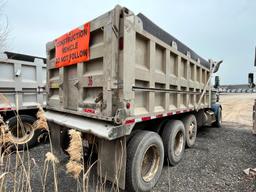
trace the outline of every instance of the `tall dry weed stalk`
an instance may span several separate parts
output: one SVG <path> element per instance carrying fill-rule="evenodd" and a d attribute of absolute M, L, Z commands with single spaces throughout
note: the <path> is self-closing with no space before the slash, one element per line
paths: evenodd
<path fill-rule="evenodd" d="M 49 163 L 53 164 L 52 165 L 54 177 L 54 191 L 57 192 L 58 192 L 58 188 L 57 171 L 57 165 L 59 162 L 58 158 L 51 152 L 47 152 L 45 156 L 46 158 L 44 163 L 43 178 L 44 176 L 43 185 L 43 192 L 47 191 L 46 190 L 47 181 L 47 177 L 49 169 Z"/>
<path fill-rule="evenodd" d="M 9 131 L 8 133 L 8 127 L 1 119 L 0 121 L 0 145 L 3 145 L 4 143 L 11 142 L 11 135 Z"/>
<path fill-rule="evenodd" d="M 53 150 L 51 138 L 49 132 L 49 128 L 46 117 L 45 112 L 40 104 L 39 106 L 38 104 L 37 121 L 34 123 L 33 128 L 34 126 L 35 130 L 42 129 L 46 130 L 48 133 L 50 144 L 50 152 L 47 152 L 45 156 L 45 158 L 43 170 L 43 179 L 42 183 L 43 187 L 43 192 L 47 191 L 46 190 L 47 181 L 47 177 L 49 169 L 49 163 L 51 163 L 53 171 L 54 183 L 54 191 L 57 192 L 58 192 L 58 181 L 57 170 L 57 166 L 59 163 L 59 162 L 58 158 L 54 155 Z"/>
<path fill-rule="evenodd" d="M 67 151 L 70 157 L 70 159 L 66 166 L 67 172 L 68 173 L 69 173 L 76 179 L 78 179 L 80 174 L 82 171 L 84 167 L 83 162 L 83 148 L 82 143 L 81 132 L 74 130 L 69 130 L 70 142 L 69 146 L 67 150 Z"/>
<path fill-rule="evenodd" d="M 44 129 L 48 131 L 49 131 L 49 129 L 46 116 L 45 117 L 45 113 L 41 105 L 38 105 L 37 120 L 34 125 L 34 128 L 37 129 Z"/>
<path fill-rule="evenodd" d="M 5 191 L 7 187 L 7 177 L 13 177 L 13 192 L 32 192 L 32 188 L 31 184 L 33 180 L 31 172 L 32 172 L 33 164 L 36 165 L 35 159 L 31 158 L 29 150 L 19 150 L 16 142 L 9 134 L 8 129 L 8 125 L 6 125 L 4 121 L 0 119 L 0 164 L 0 192 Z M 99 161 L 95 161 L 89 168 L 89 164 L 85 174 L 85 169 L 83 153 L 83 146 L 81 133 L 79 131 L 71 130 L 69 132 L 70 140 L 70 144 L 67 150 L 70 157 L 70 159 L 66 166 L 67 173 L 71 174 L 74 179 L 76 179 L 78 184 L 80 184 L 79 177 L 82 172 L 83 180 L 82 187 L 77 191 L 82 191 L 86 192 L 89 191 L 89 174 L 92 169 Z M 58 158 L 54 155 L 52 145 L 50 134 L 49 135 L 50 147 L 50 151 L 46 153 L 45 158 L 43 170 L 39 170 L 40 174 L 43 192 L 47 192 L 47 180 L 49 171 L 51 166 L 53 171 L 53 175 L 54 189 L 51 191 L 57 192 L 59 191 L 58 184 L 58 174 L 57 176 L 59 162 Z M 46 130 L 49 134 L 49 128 L 45 114 L 44 109 L 40 106 L 38 106 L 37 119 L 33 126 L 34 130 L 42 129 Z M 96 191 L 103 192 L 105 191 L 106 177 L 102 180 L 97 181 L 97 187 Z M 9 143 L 9 142 L 13 143 L 15 147 L 15 151 L 9 153 L 9 148 L 2 149 L 2 144 Z M 4 100 L 9 106 L 9 101 L 5 97 L 0 94 L 0 100 Z M 19 117 L 18 110 L 14 113 L 17 117 L 18 121 L 22 127 L 22 123 Z M 12 157 L 15 161 L 13 163 Z M 40 168 L 37 166 L 38 170 Z"/>
<path fill-rule="evenodd" d="M 17 191 L 26 192 L 32 192 L 31 182 L 32 182 L 31 174 L 32 164 L 36 162 L 35 160 L 31 162 L 30 154 L 29 150 L 25 150 L 28 148 L 26 144 L 22 151 L 18 149 L 19 139 L 14 137 L 11 133 L 7 124 L 3 120 L 0 116 L 0 152 L 1 157 L 0 160 L 0 173 L 1 177 L 0 184 L 0 191 L 4 191 L 6 188 L 6 183 L 4 178 L 8 175 L 12 174 L 13 180 L 13 184 L 12 188 L 14 192 L 19 192 Z M 46 187 L 46 183 L 43 177 L 44 176 L 46 179 L 49 165 L 51 162 L 54 175 L 54 191 L 57 192 L 58 190 L 57 175 L 57 165 L 59 162 L 57 158 L 53 155 L 52 150 L 52 144 L 50 148 L 51 152 L 48 152 L 46 155 L 45 163 L 42 176 L 40 171 L 41 180 L 44 191 Z M 37 120 L 33 126 L 34 130 L 35 131 L 39 129 L 44 129 L 49 131 L 46 117 L 43 108 L 40 106 L 38 106 Z M 17 111 L 12 111 L 14 112 L 18 122 L 17 122 L 22 128 L 23 124 L 19 116 L 19 112 L 17 108 Z M 0 100 L 4 102 L 8 106 L 10 106 L 10 103 L 6 97 L 2 94 L 0 94 Z M 7 144 L 12 143 L 12 146 L 6 147 L 2 147 Z M 12 152 L 10 153 L 8 152 L 11 147 Z M 18 106 L 18 101 L 16 101 L 16 105 Z"/>

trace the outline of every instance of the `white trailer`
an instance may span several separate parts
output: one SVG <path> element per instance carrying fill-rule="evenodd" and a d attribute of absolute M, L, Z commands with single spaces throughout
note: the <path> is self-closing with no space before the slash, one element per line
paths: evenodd
<path fill-rule="evenodd" d="M 97 150 L 93 151 L 98 157 L 98 175 L 100 171 L 109 181 L 114 181 L 118 178 L 119 187 L 131 191 L 149 191 L 156 183 L 160 175 L 165 157 L 171 165 L 175 165 L 182 159 L 185 146 L 192 147 L 196 141 L 197 127 L 214 124 L 221 127 L 221 107 L 212 96 L 210 80 L 212 73 L 217 72 L 220 62 L 206 61 L 178 40 L 161 29 L 142 14 L 136 15 L 125 7 L 117 6 L 114 9 L 65 35 L 47 44 L 47 89 L 48 93 L 46 114 L 51 132 L 55 153 L 60 155 L 69 143 L 68 130 L 75 129 L 82 132 L 84 143 L 90 143 L 86 146 L 90 151 L 93 145 L 97 145 Z M 76 47 L 76 40 L 79 35 L 77 31 L 82 30 L 86 33 L 85 26 L 89 31 L 89 55 L 85 61 L 59 65 L 60 62 L 79 58 L 79 54 L 72 54 L 59 57 L 59 46 L 62 46 L 63 53 Z M 65 43 L 69 47 L 63 48 Z M 121 161 L 121 165 L 117 166 Z"/>
<path fill-rule="evenodd" d="M 42 131 L 34 131 L 33 124 L 36 120 L 36 114 L 38 109 L 38 105 L 45 106 L 46 104 L 46 93 L 45 89 L 46 79 L 46 59 L 44 58 L 10 52 L 5 52 L 0 55 L 0 119 L 4 121 L 7 125 L 12 135 L 19 144 L 18 147 L 22 149 L 25 143 L 30 147 L 34 146 L 37 142 L 37 138 Z"/>

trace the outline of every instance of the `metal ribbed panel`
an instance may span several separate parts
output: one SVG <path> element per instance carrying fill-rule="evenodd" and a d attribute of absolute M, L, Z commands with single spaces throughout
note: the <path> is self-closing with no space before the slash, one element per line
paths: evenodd
<path fill-rule="evenodd" d="M 177 39 L 165 31 L 163 30 L 155 24 L 149 19 L 141 13 L 140 12 L 137 16 L 142 20 L 143 24 L 143 29 L 154 36 L 158 38 L 164 42 L 170 45 L 171 45 L 173 41 L 175 41 L 177 45 L 179 51 L 186 55 L 187 55 L 187 52 L 190 52 L 191 56 L 192 59 L 196 61 L 197 61 L 198 57 L 200 59 L 200 63 L 204 66 L 208 68 L 210 68 L 210 64 L 204 59 L 198 55 L 192 50 Z"/>

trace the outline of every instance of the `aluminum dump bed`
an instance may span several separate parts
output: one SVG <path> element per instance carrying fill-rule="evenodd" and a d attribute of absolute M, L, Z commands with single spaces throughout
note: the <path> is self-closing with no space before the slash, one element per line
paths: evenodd
<path fill-rule="evenodd" d="M 39 57 L 37 57 L 21 54 L 9 52 L 6 52 L 0 55 L 0 111 L 6 111 L 19 109 L 20 110 L 26 109 L 37 108 L 38 103 L 42 105 L 46 105 L 46 93 L 43 88 L 45 87 L 46 81 L 46 59 Z M 18 106 L 16 105 L 18 102 Z"/>
<path fill-rule="evenodd" d="M 212 74 L 217 72 L 222 61 L 209 60 L 209 63 L 184 44 L 160 28 L 142 14 L 136 15 L 125 7 L 116 6 L 113 10 L 70 31 L 52 41 L 47 44 L 47 89 L 48 93 L 46 116 L 51 134 L 53 151 L 56 156 L 61 157 L 70 141 L 70 128 L 79 131 L 86 151 L 91 153 L 84 153 L 84 160 L 88 159 L 93 165 L 97 160 L 97 174 L 112 182 L 122 189 L 129 191 L 150 191 L 159 179 L 165 157 L 171 165 L 177 164 L 182 158 L 186 145 L 191 148 L 195 143 L 197 127 L 215 124 L 219 127 L 221 126 L 221 107 L 217 100 L 216 93 L 212 92 L 210 82 Z M 98 158 L 91 162 L 91 154 Z"/>
<path fill-rule="evenodd" d="M 137 122 L 151 119 L 195 110 L 197 106 L 200 96 L 210 76 L 210 66 L 208 62 L 178 40 L 161 29 L 142 14 L 136 15 L 132 12 L 124 7 L 116 6 L 114 9 L 86 24 L 90 28 L 89 41 L 89 58 L 86 62 L 80 62 L 62 67 L 56 66 L 56 40 L 47 43 L 47 89 L 49 93 L 47 101 L 47 108 L 52 111 L 70 114 L 107 121 L 116 125 L 131 125 Z M 210 86 L 207 86 L 206 92 L 200 104 L 199 108 L 210 108 L 211 103 L 210 92 Z M 69 44 L 65 51 L 76 47 Z M 77 29 L 84 28 L 82 26 Z"/>

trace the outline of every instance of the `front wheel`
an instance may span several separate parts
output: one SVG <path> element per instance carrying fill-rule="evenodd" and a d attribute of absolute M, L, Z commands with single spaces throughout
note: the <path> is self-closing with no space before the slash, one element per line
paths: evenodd
<path fill-rule="evenodd" d="M 216 117 L 216 121 L 212 124 L 215 126 L 219 128 L 222 126 L 222 111 L 221 107 L 218 107 L 218 109 L 215 116 Z"/>
<path fill-rule="evenodd" d="M 148 131 L 140 131 L 133 136 L 130 140 L 127 146 L 127 150 L 126 181 L 126 190 L 130 192 L 134 191 L 145 192 L 151 190 L 155 185 L 160 177 L 163 165 L 164 157 L 164 149 L 162 141 L 160 136 L 156 133 Z"/>

